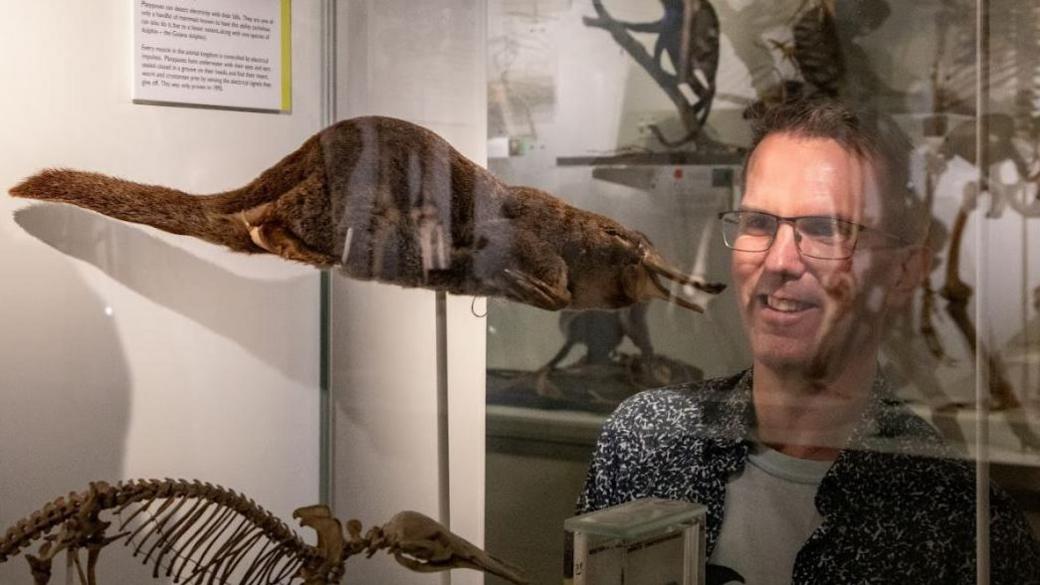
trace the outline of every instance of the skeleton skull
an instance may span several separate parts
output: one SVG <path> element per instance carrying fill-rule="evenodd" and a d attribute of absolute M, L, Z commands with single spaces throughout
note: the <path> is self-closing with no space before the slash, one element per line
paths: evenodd
<path fill-rule="evenodd" d="M 385 549 L 401 564 L 412 570 L 423 572 L 431 572 L 457 568 L 468 568 L 488 572 L 518 584 L 524 584 L 528 582 L 519 570 L 492 556 L 452 532 L 436 521 L 418 512 L 405 511 L 395 515 L 391 520 L 380 528 L 373 528 L 368 535 L 368 555 L 372 554 L 378 550 Z"/>

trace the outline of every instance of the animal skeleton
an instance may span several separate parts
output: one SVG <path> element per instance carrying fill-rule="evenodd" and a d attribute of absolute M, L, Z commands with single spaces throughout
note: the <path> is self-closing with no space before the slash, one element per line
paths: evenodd
<path fill-rule="evenodd" d="M 959 208 L 953 225 L 947 252 L 944 283 L 938 293 L 946 302 L 945 311 L 967 344 L 972 356 L 981 356 L 989 373 L 989 393 L 993 401 L 992 410 L 1021 409 L 1023 404 L 1015 392 L 1002 359 L 978 335 L 975 324 L 969 315 L 968 306 L 974 291 L 960 276 L 960 260 L 965 231 L 970 214 L 975 211 L 977 204 L 975 197 L 967 197 Z M 934 309 L 933 292 L 926 282 L 924 287 L 920 330 L 934 356 L 943 360 L 946 356 L 930 317 Z M 1023 448 L 1035 450 L 1040 449 L 1040 437 L 1026 422 L 1008 421 L 1008 428 L 1021 442 Z M 956 154 L 974 162 L 974 155 L 961 148 Z M 946 146 L 950 149 L 955 148 L 955 142 L 947 139 Z M 945 156 L 953 156 L 954 152 L 945 152 Z M 949 135 L 954 137 L 958 134 L 956 130 Z M 935 181 L 929 179 L 929 189 Z"/>
<path fill-rule="evenodd" d="M 946 0 L 937 16 L 937 43 L 932 72 L 933 114 L 928 130 L 933 136 L 943 136 L 943 144 L 927 171 L 926 200 L 933 203 L 936 178 L 944 169 L 946 160 L 958 156 L 978 167 L 981 175 L 975 193 L 965 197 L 954 221 L 947 247 L 944 283 L 937 292 L 924 284 L 920 329 L 934 357 L 945 360 L 946 355 L 932 321 L 935 292 L 946 301 L 945 311 L 967 345 L 971 355 L 986 364 L 993 410 L 1020 409 L 1023 403 L 1015 392 L 1003 360 L 978 334 L 967 307 L 975 291 L 960 278 L 960 257 L 969 216 L 976 211 L 978 192 L 991 194 L 991 205 L 984 216 L 988 218 L 1000 217 L 1007 205 L 1025 217 L 1036 217 L 1040 212 L 1037 202 L 1017 198 L 1029 190 L 1008 188 L 990 178 L 993 162 L 1004 161 L 1013 165 L 1021 178 L 1019 188 L 1038 180 L 1031 168 L 1039 158 L 1040 146 L 1033 103 L 1040 87 L 1036 73 L 1040 65 L 1040 6 L 1011 2 L 998 12 L 992 10 L 985 17 L 989 30 L 985 55 L 976 55 L 973 23 L 965 22 L 971 5 L 957 0 Z M 977 112 L 972 104 L 977 91 L 996 96 L 1015 96 L 1014 104 L 1010 105 L 1011 114 Z M 1008 426 L 1026 449 L 1040 450 L 1040 437 L 1027 423 L 1010 420 Z M 973 115 L 972 120 L 947 129 L 947 114 Z M 975 68 L 980 62 L 985 64 L 987 84 L 978 88 Z M 1032 160 L 1025 159 L 1017 147 L 1023 143 L 1032 151 Z M 981 152 L 976 152 L 976 136 L 980 132 L 983 136 Z"/>
<path fill-rule="evenodd" d="M 712 293 L 722 291 L 723 285 L 695 280 L 665 262 L 644 236 L 606 217 L 572 207 L 545 192 L 533 188 L 508 186 L 459 153 L 432 131 L 398 119 L 363 116 L 329 126 L 243 188 L 208 196 L 194 196 L 166 187 L 139 184 L 100 174 L 67 170 L 45 170 L 11 189 L 12 196 L 71 203 L 126 221 L 146 224 L 172 233 L 189 235 L 245 253 L 269 253 L 321 267 L 339 266 L 349 277 L 475 296 L 499 296 L 549 310 L 623 307 L 649 298 L 661 298 L 693 310 L 703 310 L 696 304 L 673 294 L 661 283 L 660 277 Z"/>
<path fill-rule="evenodd" d="M 208 483 L 168 480 L 133 480 L 112 486 L 103 482 L 91 483 L 88 490 L 57 499 L 9 528 L 0 540 L 0 564 L 43 539 L 35 554 L 25 553 L 35 584 L 44 585 L 50 581 L 53 559 L 63 551 L 69 556 L 69 571 L 74 569 L 81 585 L 96 585 L 96 566 L 103 547 L 123 539 L 135 557 L 143 554 L 142 563 L 153 566 L 152 578 L 172 577 L 174 583 L 202 584 L 233 583 L 244 585 L 300 582 L 304 585 L 323 585 L 340 583 L 347 558 L 363 552 L 370 557 L 379 550 L 387 550 L 403 567 L 424 572 L 463 568 L 485 571 L 518 584 L 527 583 L 520 571 L 493 557 L 422 514 L 408 511 L 399 513 L 381 527 L 373 527 L 364 535 L 359 521 L 348 521 L 346 535 L 327 507 L 320 505 L 297 509 L 293 516 L 317 532 L 317 546 L 308 545 L 279 519 L 239 493 Z M 79 556 L 83 550 L 87 555 L 85 569 Z M 112 521 L 101 520 L 103 512 L 111 515 Z M 108 533 L 116 521 L 118 533 Z"/>

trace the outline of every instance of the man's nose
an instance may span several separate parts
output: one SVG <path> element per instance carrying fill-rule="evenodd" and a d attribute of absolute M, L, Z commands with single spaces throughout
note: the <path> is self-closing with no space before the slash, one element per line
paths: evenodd
<path fill-rule="evenodd" d="M 773 243 L 767 252 L 767 256 L 765 260 L 765 265 L 768 270 L 795 275 L 799 275 L 806 268 L 797 244 L 797 235 L 793 225 L 786 223 L 781 223 L 778 227 Z"/>

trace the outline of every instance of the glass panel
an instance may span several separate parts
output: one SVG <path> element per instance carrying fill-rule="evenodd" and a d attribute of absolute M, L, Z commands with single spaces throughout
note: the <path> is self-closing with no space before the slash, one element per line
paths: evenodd
<path fill-rule="evenodd" d="M 406 509 L 434 518 L 470 542 L 480 545 L 483 531 L 483 407 L 484 337 L 483 304 L 470 297 L 452 297 L 433 290 L 447 288 L 462 294 L 480 292 L 452 287 L 456 275 L 473 283 L 457 262 L 474 256 L 464 239 L 476 229 L 473 211 L 491 198 L 490 185 L 481 181 L 482 169 L 461 161 L 460 155 L 482 165 L 484 157 L 484 4 L 476 0 L 363 0 L 337 3 L 337 118 L 344 121 L 323 136 L 327 180 L 337 205 L 334 232 L 339 268 L 331 274 L 332 505 L 339 519 L 357 518 L 367 528 L 382 525 Z M 432 576 L 409 572 L 386 554 L 350 561 L 343 581 L 355 583 L 429 583 Z M 460 570 L 450 576 L 453 583 L 481 583 L 482 573 Z M 395 531 L 387 538 L 409 539 L 405 532 Z M 407 543 L 401 546 L 421 551 L 421 543 Z"/>
<path fill-rule="evenodd" d="M 496 299 L 488 301 L 487 547 L 527 567 L 537 582 L 555 582 L 563 569 L 562 522 L 577 510 L 587 511 L 641 496 L 685 498 L 708 506 L 708 554 L 716 579 L 838 582 L 837 570 L 868 579 L 1013 583 L 1037 573 L 1036 412 L 1038 284 L 1035 254 L 1037 191 L 1038 8 L 1011 0 L 976 2 L 682 1 L 669 2 L 496 0 L 488 6 L 488 167 L 506 183 L 543 189 L 581 210 L 602 214 L 647 236 L 662 259 L 687 276 L 729 285 L 717 296 L 672 282 L 667 292 L 705 307 L 703 315 L 662 299 L 601 312 L 588 294 L 556 313 Z M 779 216 L 766 251 L 727 250 L 717 215 L 734 208 Z M 623 263 L 575 264 L 568 275 L 571 290 L 615 291 Z M 822 244 L 818 230 L 802 216 L 826 216 L 854 224 L 855 248 Z M 574 256 L 610 239 L 590 228 Z M 754 145 L 756 166 L 744 172 L 744 155 Z M 675 390 L 636 394 L 644 389 L 671 385 Z M 665 296 L 649 284 L 643 296 Z"/>
<path fill-rule="evenodd" d="M 90 175 L 66 175 L 50 184 L 81 204 L 137 221 L 156 223 L 189 216 L 184 225 L 166 225 L 170 231 L 204 237 L 203 199 L 187 195 L 223 193 L 224 210 L 209 209 L 216 237 L 249 236 L 233 216 L 250 190 L 234 193 L 299 146 L 320 127 L 321 15 L 317 2 L 295 2 L 287 15 L 277 1 L 262 7 L 291 21 L 291 107 L 282 112 L 132 103 L 134 33 L 133 6 L 171 4 L 104 0 L 90 3 L 42 2 L 5 5 L 0 25 L 0 47 L 9 58 L 2 60 L 4 128 L 0 142 L 0 367 L 0 563 L 0 583 L 32 583 L 25 555 L 43 556 L 40 538 L 15 556 L 7 529 L 61 495 L 86 491 L 90 482 L 148 478 L 198 479 L 241 492 L 290 525 L 294 509 L 318 501 L 318 271 L 271 256 L 237 254 L 199 239 L 120 221 L 69 205 L 30 202 L 8 196 L 8 190 L 42 169 L 65 168 L 100 173 L 146 184 L 135 187 Z M 101 553 L 98 583 L 145 582 L 153 572 L 119 542 Z M 198 84 L 202 56 L 189 55 L 162 61 L 170 79 Z M 181 21 L 171 12 L 154 18 L 183 27 L 204 17 L 228 36 L 234 17 L 196 14 Z M 250 63 L 235 80 L 256 80 L 270 72 Z M 53 580 L 65 582 L 65 555 L 55 557 Z M 275 27 L 254 22 L 254 35 Z M 260 2 L 241 11 L 256 17 Z"/>
<path fill-rule="evenodd" d="M 1026 513 L 1035 535 L 1040 528 L 1040 507 L 1037 490 L 1040 466 L 1036 455 L 1040 441 L 1037 417 L 1040 400 L 1040 259 L 1036 253 L 1040 213 L 1040 125 L 1040 8 L 1034 3 L 1003 0 L 989 2 L 983 84 L 986 89 L 983 116 L 976 118 L 976 127 L 986 138 L 982 141 L 983 181 L 990 193 L 972 213 L 983 226 L 978 275 L 981 306 L 975 319 L 980 325 L 980 349 L 988 349 L 990 416 L 986 417 L 991 476 L 1014 497 Z M 1003 565 L 1018 552 L 998 549 L 995 534 L 990 537 L 994 568 Z"/>

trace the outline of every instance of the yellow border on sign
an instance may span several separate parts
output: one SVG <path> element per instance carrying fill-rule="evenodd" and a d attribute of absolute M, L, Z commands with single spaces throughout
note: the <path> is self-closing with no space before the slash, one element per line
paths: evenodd
<path fill-rule="evenodd" d="M 281 110 L 287 112 L 292 110 L 292 28 L 291 24 L 292 0 L 281 0 L 281 87 L 282 91 L 281 102 Z"/>

